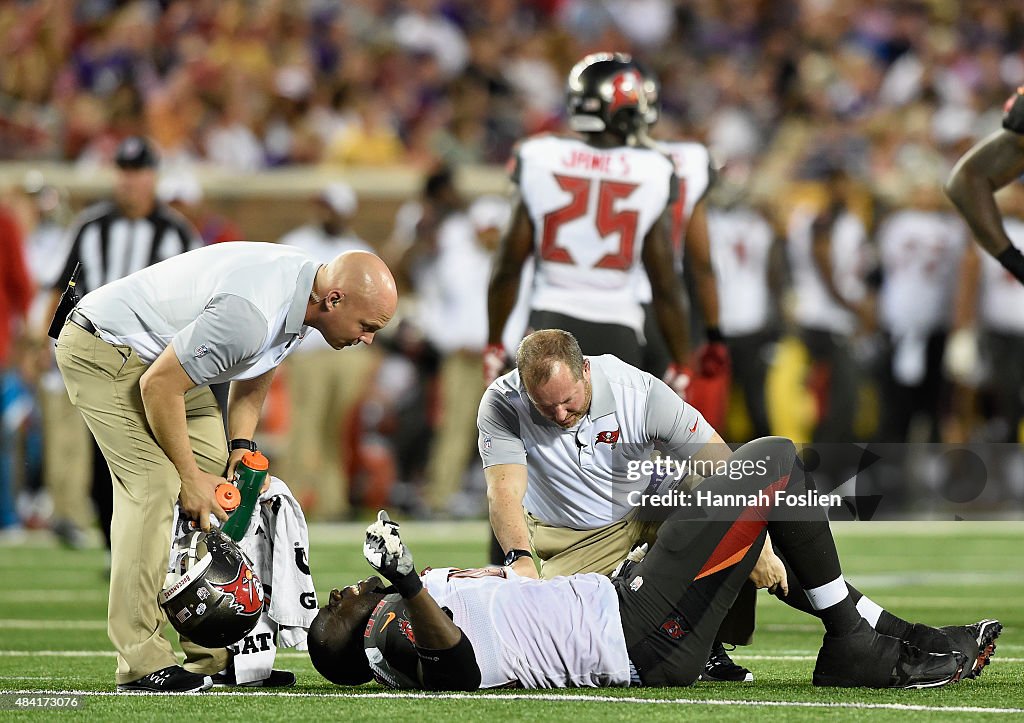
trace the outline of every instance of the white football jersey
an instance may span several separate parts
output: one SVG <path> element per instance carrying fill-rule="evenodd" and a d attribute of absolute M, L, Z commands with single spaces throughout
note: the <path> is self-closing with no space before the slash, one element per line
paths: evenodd
<path fill-rule="evenodd" d="M 630 682 L 630 665 L 620 618 L 617 593 L 607 577 L 593 573 L 543 580 L 522 577 L 502 568 L 508 576 L 458 577 L 458 571 L 445 568 L 426 571 L 423 576 L 424 586 L 438 604 L 451 610 L 454 623 L 460 627 L 473 646 L 482 677 L 480 688 L 501 687 L 516 682 L 527 688 L 603 687 L 628 686 Z"/>
<path fill-rule="evenodd" d="M 1021 312 L 1024 307 L 1024 286 L 992 256 L 983 252 L 978 252 L 981 258 L 982 272 L 978 314 L 980 325 L 984 328 L 1004 333 L 1024 335 L 1024 316 Z M 1024 219 L 1007 216 L 1004 220 L 1004 227 L 1009 237 L 1018 248 L 1024 247 Z"/>
<path fill-rule="evenodd" d="M 681 273 L 683 256 L 683 241 L 694 208 L 707 192 L 712 178 L 710 153 L 705 146 L 696 142 L 658 142 L 657 147 L 670 156 L 674 164 L 677 187 L 677 197 L 670 209 L 672 243 L 675 251 L 676 270 Z M 651 303 L 652 295 L 650 283 L 644 268 L 640 265 L 634 273 L 635 293 L 642 304 Z"/>
<path fill-rule="evenodd" d="M 716 279 L 719 301 L 719 326 L 726 337 L 756 333 L 767 325 L 770 303 L 770 294 L 768 282 L 768 269 L 774 232 L 760 213 L 750 208 L 720 209 L 711 208 L 708 213 L 708 222 L 712 261 Z"/>
<path fill-rule="evenodd" d="M 640 265 L 644 239 L 674 197 L 673 162 L 656 150 L 631 147 L 597 148 L 577 139 L 547 135 L 523 141 L 516 156 L 512 174 L 534 227 L 536 263 L 531 307 L 556 312 L 591 322 L 619 324 L 633 328 L 641 338 L 644 314 L 633 290 L 633 270 Z"/>
<path fill-rule="evenodd" d="M 787 233 L 787 247 L 796 299 L 794 316 L 798 324 L 804 328 L 827 331 L 846 335 L 852 333 L 856 326 L 856 319 L 850 311 L 833 299 L 820 275 L 813 258 L 812 226 L 817 214 L 811 207 L 801 206 L 794 210 L 789 221 Z M 864 298 L 866 291 L 864 280 L 867 269 L 867 234 L 863 223 L 854 213 L 842 212 L 834 225 L 831 238 L 832 273 L 835 284 L 841 296 L 849 302 L 858 302 Z"/>
<path fill-rule="evenodd" d="M 926 334 L 949 327 L 957 282 L 957 270 L 967 242 L 965 226 L 950 213 L 912 209 L 904 209 L 895 212 L 884 220 L 878 232 L 877 243 L 883 275 L 879 301 L 879 318 L 882 326 L 895 335 Z"/>

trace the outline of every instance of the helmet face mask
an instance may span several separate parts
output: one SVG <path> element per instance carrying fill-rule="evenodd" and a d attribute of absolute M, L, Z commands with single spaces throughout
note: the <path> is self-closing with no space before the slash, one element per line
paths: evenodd
<path fill-rule="evenodd" d="M 225 647 L 240 640 L 256 627 L 264 608 L 264 594 L 261 582 L 252 568 L 252 563 L 231 539 L 218 530 L 212 530 L 208 533 L 197 531 L 191 533 L 172 549 L 173 563 L 158 599 L 172 625 L 181 635 L 202 646 L 212 648 Z"/>
<path fill-rule="evenodd" d="M 583 133 L 598 133 L 606 131 L 616 134 L 626 140 L 657 120 L 658 83 L 625 53 L 596 53 L 584 57 L 570 72 L 567 83 L 567 104 L 570 128 Z"/>

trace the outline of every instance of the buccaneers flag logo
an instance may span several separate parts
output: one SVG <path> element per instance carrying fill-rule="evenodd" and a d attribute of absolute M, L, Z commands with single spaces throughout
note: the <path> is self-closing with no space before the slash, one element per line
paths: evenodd
<path fill-rule="evenodd" d="M 640 104 L 641 80 L 638 74 L 630 70 L 619 73 L 611 79 L 612 95 L 608 108 L 609 116 L 613 115 L 618 109 L 626 107 L 634 107 Z"/>
<path fill-rule="evenodd" d="M 619 428 L 612 431 L 608 430 L 599 432 L 596 436 L 595 440 L 595 444 L 604 443 L 614 446 L 618 442 L 620 434 Z"/>
<path fill-rule="evenodd" d="M 257 614 L 263 607 L 263 592 L 261 583 L 259 579 L 243 561 L 242 561 L 235 579 L 222 585 L 213 585 L 234 598 L 229 604 L 238 611 L 247 614 Z"/>

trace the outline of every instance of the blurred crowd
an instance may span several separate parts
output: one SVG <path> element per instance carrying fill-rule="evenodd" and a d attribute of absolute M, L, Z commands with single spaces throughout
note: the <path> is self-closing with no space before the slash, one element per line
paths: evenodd
<path fill-rule="evenodd" d="M 976 248 L 940 191 L 951 165 L 974 141 L 997 127 L 1003 101 L 1024 79 L 1024 15 L 1003 0 L 601 0 L 377 0 L 38 1 L 0 3 L 0 160 L 61 160 L 86 168 L 109 165 L 122 138 L 145 134 L 160 147 L 163 182 L 152 192 L 187 216 L 204 244 L 236 240 L 240 221 L 217 208 L 188 169 L 203 166 L 245 173 L 283 165 L 410 166 L 423 171 L 422 191 L 400 208 L 388 239 L 358 239 L 350 228 L 363 203 L 345 184 L 330 184 L 292 219 L 295 231 L 280 240 L 328 257 L 344 248 L 372 247 L 384 255 L 406 288 L 400 322 L 373 347 L 346 351 L 345 372 L 331 379 L 312 347 L 282 368 L 260 439 L 314 519 L 336 520 L 389 502 L 423 517 L 483 514 L 482 478 L 475 462 L 475 403 L 482 388 L 479 357 L 486 341 L 486 289 L 490 259 L 509 214 L 508 199 L 459 193 L 458 168 L 470 164 L 505 164 L 520 137 L 565 128 L 564 74 L 584 52 L 629 50 L 660 78 L 662 112 L 654 136 L 705 142 L 721 174 L 712 191 L 710 225 L 725 336 L 745 341 L 741 354 L 761 361 L 753 384 L 737 382 L 722 433 L 731 442 L 773 432 L 804 441 L 1019 441 L 1024 407 L 1024 320 L 1009 310 L 1024 308 L 1024 290 Z M 67 250 L 71 205 L 65 191 L 32 174 L 0 199 L 0 367 L 3 371 L 0 528 L 57 523 L 69 542 L 90 521 L 82 493 L 51 489 L 87 445 L 45 432 L 69 411 L 43 335 Z M 1014 187 L 1004 197 L 1012 236 L 1024 247 L 1024 192 Z M 511 349 L 526 323 L 521 313 L 505 339 Z M 830 256 L 823 262 L 812 249 L 826 238 Z"/>
<path fill-rule="evenodd" d="M 674 133 L 705 140 L 721 162 L 740 159 L 767 163 L 778 180 L 800 169 L 805 149 L 826 146 L 885 190 L 898 190 L 906 166 L 933 169 L 954 146 L 994 125 L 1008 89 L 1024 82 L 1024 21 L 1015 5 L 998 0 L 757 0 L 298 0 L 137 0 L 133 2 L 39 0 L 0 4 L 0 155 L 7 158 L 50 158 L 89 164 L 109 159 L 119 137 L 141 132 L 158 141 L 168 163 L 200 161 L 245 171 L 288 164 L 364 164 L 503 163 L 517 138 L 559 127 L 564 116 L 563 87 L 566 71 L 584 53 L 612 48 L 632 52 L 663 79 L 664 124 Z"/>

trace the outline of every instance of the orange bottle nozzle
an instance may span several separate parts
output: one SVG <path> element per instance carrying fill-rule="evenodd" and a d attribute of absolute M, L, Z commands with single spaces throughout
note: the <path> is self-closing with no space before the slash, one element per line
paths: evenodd
<path fill-rule="evenodd" d="M 218 503 L 225 512 L 230 512 L 236 509 L 241 501 L 241 495 L 239 491 L 233 484 L 227 483 L 220 483 L 216 489 L 216 498 Z"/>

